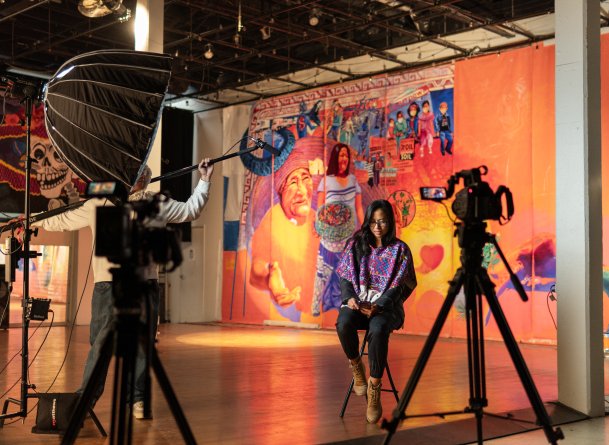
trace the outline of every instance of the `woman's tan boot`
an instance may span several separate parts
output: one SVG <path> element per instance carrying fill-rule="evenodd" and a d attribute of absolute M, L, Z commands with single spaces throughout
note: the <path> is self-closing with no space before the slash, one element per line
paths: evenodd
<path fill-rule="evenodd" d="M 368 422 L 373 424 L 377 422 L 381 418 L 382 414 L 381 397 L 381 387 L 383 383 L 379 382 L 378 385 L 373 385 L 372 381 L 370 379 L 368 383 L 367 398 L 367 408 L 366 417 Z"/>
<path fill-rule="evenodd" d="M 363 362 L 360 357 L 358 362 L 354 364 L 350 362 L 350 367 L 352 368 L 354 383 L 353 390 L 356 395 L 361 396 L 366 395 L 367 387 L 366 374 L 365 367 Z"/>

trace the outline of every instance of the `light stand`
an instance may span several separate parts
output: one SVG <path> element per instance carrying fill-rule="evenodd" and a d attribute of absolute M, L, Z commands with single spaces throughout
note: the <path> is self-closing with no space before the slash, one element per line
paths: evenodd
<path fill-rule="evenodd" d="M 31 156 L 31 119 L 34 100 L 39 98 L 41 88 L 38 83 L 35 87 L 29 83 L 25 89 L 25 97 L 22 101 L 25 105 L 26 143 L 25 172 L 24 220 L 4 226 L 3 230 L 8 227 L 13 231 L 22 223 L 24 228 L 22 247 L 15 253 L 11 253 L 10 267 L 17 266 L 14 262 L 19 258 L 23 258 L 23 286 L 22 309 L 22 339 L 20 399 L 8 398 L 4 402 L 0 420 L 0 428 L 4 428 L 5 419 L 20 417 L 24 419 L 28 416 L 28 398 L 39 398 L 38 394 L 30 394 L 28 389 L 36 389 L 35 385 L 28 383 L 29 352 L 28 338 L 33 301 L 29 294 L 30 266 L 30 260 L 42 254 L 30 250 L 31 239 L 32 235 L 37 235 L 37 229 L 31 230 L 31 223 L 43 218 L 31 215 L 30 197 L 31 189 L 30 183 L 32 162 L 36 162 Z M 102 436 L 106 436 L 105 430 L 90 407 L 88 413 L 100 432 Z M 65 212 L 65 207 L 47 212 L 46 217 Z M 8 413 L 8 408 L 11 403 L 19 405 L 19 411 Z M 70 208 L 74 208 L 83 204 L 82 202 L 73 204 Z M 12 242 L 9 246 L 9 252 L 13 252 Z M 13 288 L 9 282 L 9 289 Z"/>
<path fill-rule="evenodd" d="M 17 255 L 23 259 L 23 287 L 22 310 L 22 347 L 20 399 L 9 398 L 5 401 L 0 419 L 0 428 L 4 425 L 5 419 L 17 417 L 26 417 L 28 412 L 28 398 L 33 396 L 28 394 L 28 390 L 36 387 L 28 383 L 29 350 L 28 346 L 29 328 L 29 313 L 32 301 L 29 295 L 29 270 L 30 258 L 35 258 L 38 254 L 30 249 L 31 236 L 33 232 L 30 228 L 30 217 L 31 213 L 30 204 L 30 185 L 31 165 L 34 161 L 31 157 L 31 120 L 33 103 L 33 99 L 36 95 L 37 91 L 33 91 L 28 88 L 27 94 L 22 101 L 25 105 L 26 129 L 25 186 L 25 197 L 24 212 L 25 216 L 24 227 L 23 242 L 21 253 Z M 12 413 L 7 413 L 9 403 L 13 403 L 19 405 L 19 411 Z"/>

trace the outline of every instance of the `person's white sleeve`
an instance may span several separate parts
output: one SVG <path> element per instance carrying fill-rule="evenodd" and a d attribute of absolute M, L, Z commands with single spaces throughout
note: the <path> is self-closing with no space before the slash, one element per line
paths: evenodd
<path fill-rule="evenodd" d="M 91 199 L 83 204 L 82 206 L 31 224 L 34 227 L 39 227 L 49 231 L 69 231 L 78 230 L 82 228 L 90 226 L 95 216 L 96 208 L 99 204 L 96 199 Z"/>
<path fill-rule="evenodd" d="M 162 205 L 159 216 L 164 219 L 167 223 L 179 223 L 196 220 L 200 215 L 209 198 L 210 182 L 200 180 L 189 199 L 185 202 L 176 201 L 171 199 Z"/>

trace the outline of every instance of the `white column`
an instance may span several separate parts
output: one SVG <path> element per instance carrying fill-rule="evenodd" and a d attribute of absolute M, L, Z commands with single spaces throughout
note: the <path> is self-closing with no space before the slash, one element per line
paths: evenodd
<path fill-rule="evenodd" d="M 556 213 L 558 328 L 558 390 L 560 402 L 587 415 L 604 416 L 604 404 L 602 327 L 602 214 L 600 100 L 600 34 L 599 25 L 600 3 L 596 0 L 555 0 L 556 63 L 555 105 L 556 117 Z"/>
<path fill-rule="evenodd" d="M 164 49 L 163 44 L 164 16 L 164 0 L 137 0 L 135 15 L 135 49 L 139 51 L 144 51 L 162 53 Z M 161 163 L 161 153 L 162 125 L 159 121 L 159 125 L 148 160 L 148 166 L 151 168 L 153 177 L 160 175 Z M 150 185 L 148 189 L 151 191 L 160 191 L 160 181 Z"/>

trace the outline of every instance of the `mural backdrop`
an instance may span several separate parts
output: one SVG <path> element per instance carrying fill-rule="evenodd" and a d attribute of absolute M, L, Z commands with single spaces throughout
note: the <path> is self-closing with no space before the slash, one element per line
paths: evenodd
<path fill-rule="evenodd" d="M 32 114 L 31 133 L 31 156 L 36 161 L 32 164 L 31 189 L 31 204 L 33 213 L 55 208 L 79 200 L 79 193 L 84 192 L 85 184 L 70 170 L 49 141 L 44 124 L 44 114 L 42 105 L 35 106 Z M 8 99 L 9 92 L 1 91 L 5 97 L 0 97 L 6 114 L 0 115 L 0 212 L 7 213 L 23 213 L 24 205 L 25 175 L 26 129 L 23 124 L 25 120 L 24 110 L 17 99 Z"/>
<path fill-rule="evenodd" d="M 495 249 L 486 247 L 484 260 L 515 335 L 522 341 L 555 342 L 555 303 L 548 294 L 555 281 L 555 178 L 554 82 L 554 47 L 539 45 L 447 65 L 330 86 L 261 101 L 254 107 L 248 132 L 282 149 L 282 155 L 273 158 L 262 152 L 242 159 L 247 171 L 238 230 L 224 252 L 223 321 L 258 323 L 273 320 L 312 323 L 331 329 L 334 325 L 341 299 L 334 268 L 346 239 L 360 226 L 367 203 L 382 197 L 391 201 L 399 227 L 399 237 L 409 244 L 413 252 L 419 286 L 406 302 L 406 321 L 403 332 L 427 334 L 437 315 L 450 281 L 459 263 L 459 248 L 453 236 L 454 227 L 443 204 L 420 200 L 419 186 L 444 186 L 451 173 L 485 164 L 490 172 L 484 178 L 495 191 L 500 184 L 508 186 L 514 195 L 516 213 L 511 223 L 502 226 L 490 221 L 488 230 L 495 233 L 511 265 L 525 286 L 531 300 L 524 304 L 514 290 Z M 454 307 L 442 335 L 465 337 L 462 295 Z M 602 67 L 609 66 L 608 36 L 602 36 Z M 487 338 L 501 338 L 492 317 L 487 318 Z M 609 96 L 604 87 L 602 104 L 605 117 Z M 603 119 L 603 133 L 607 135 L 608 123 Z M 605 246 L 605 263 L 609 265 L 608 250 Z"/>

